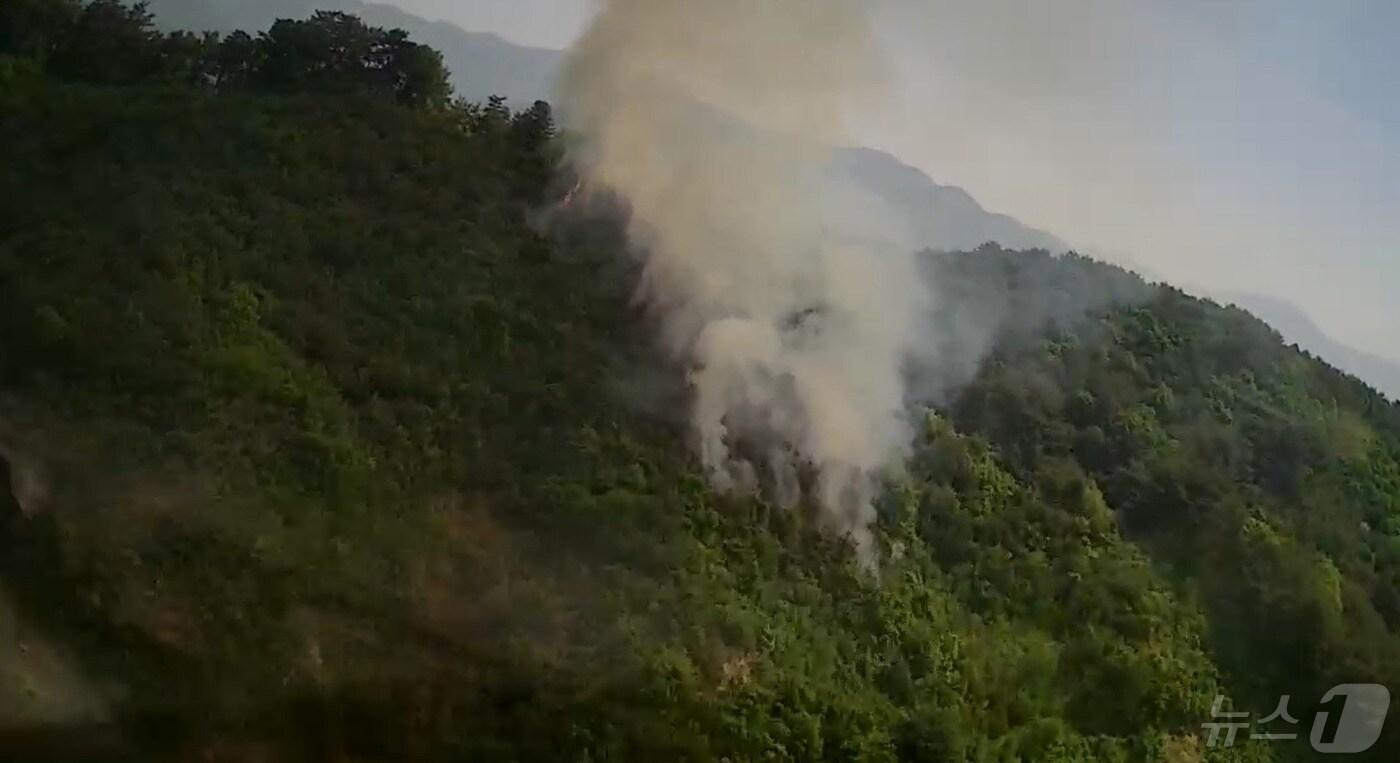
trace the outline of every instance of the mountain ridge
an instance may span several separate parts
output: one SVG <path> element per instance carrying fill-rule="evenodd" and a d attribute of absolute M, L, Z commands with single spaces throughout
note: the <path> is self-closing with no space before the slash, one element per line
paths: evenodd
<path fill-rule="evenodd" d="M 1258 294 L 1230 292 L 1219 294 L 1218 299 L 1248 311 L 1278 330 L 1285 340 L 1313 354 L 1342 371 L 1352 375 L 1375 387 L 1394 401 L 1400 401 L 1400 364 L 1381 356 L 1358 349 L 1337 340 L 1320 327 L 1305 311 L 1286 300 Z"/>
<path fill-rule="evenodd" d="M 389 5 L 348 0 L 181 0 L 155 0 L 151 7 L 165 28 L 204 28 L 226 32 L 238 29 L 263 29 L 281 15 L 305 16 L 317 9 L 332 9 L 360 14 L 368 23 L 388 27 L 401 27 L 422 42 L 440 51 L 460 96 L 480 103 L 495 94 L 518 106 L 549 98 L 566 56 L 563 51 L 522 46 L 486 32 L 469 31 L 449 22 L 429 21 Z M 964 188 L 936 183 L 924 172 L 881 150 L 857 147 L 838 149 L 832 167 L 841 178 L 852 180 L 887 203 L 908 221 L 917 246 L 939 250 L 969 249 L 990 241 L 1012 248 L 1038 248 L 1061 253 L 1072 248 L 1057 237 L 1025 225 L 1008 215 L 987 211 Z"/>
<path fill-rule="evenodd" d="M 442 52 L 460 96 L 482 103 L 494 94 L 506 97 L 509 103 L 522 104 L 549 98 L 564 61 L 564 51 L 523 46 L 488 32 L 470 31 L 449 22 L 430 21 L 388 4 L 345 0 L 154 0 L 151 6 L 166 28 L 206 28 L 222 31 L 264 28 L 280 15 L 306 16 L 316 9 L 334 9 L 360 14 L 371 24 L 403 28 L 417 38 Z M 838 174 L 859 184 L 903 215 L 917 246 L 946 251 L 972 249 L 989 241 L 1014 249 L 1043 249 L 1057 253 L 1079 248 L 1048 232 L 1031 227 L 1009 215 L 988 211 L 964 188 L 937 183 L 925 172 L 875 148 L 852 147 L 839 149 L 833 163 Z M 1235 294 L 1222 296 L 1266 319 L 1290 341 L 1380 388 L 1393 399 L 1400 399 L 1400 363 L 1350 346 L 1324 334 L 1302 308 L 1275 298 Z M 1107 258 L 1134 268 L 1121 258 Z"/>

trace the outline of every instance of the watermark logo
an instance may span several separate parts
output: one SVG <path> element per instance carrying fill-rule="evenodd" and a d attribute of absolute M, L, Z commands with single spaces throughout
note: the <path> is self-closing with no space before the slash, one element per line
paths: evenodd
<path fill-rule="evenodd" d="M 1390 692 L 1386 687 L 1376 684 L 1342 684 L 1328 691 L 1322 698 L 1317 712 L 1313 715 L 1308 739 L 1314 751 L 1331 754 L 1353 754 L 1367 751 L 1377 742 L 1383 729 L 1390 703 Z M 1250 739 L 1266 741 L 1298 740 L 1300 720 L 1289 712 L 1290 695 L 1283 695 L 1272 712 L 1256 721 L 1250 721 L 1251 713 L 1230 711 L 1225 708 L 1225 696 L 1216 696 L 1211 709 L 1211 721 L 1203 724 L 1208 747 L 1232 747 L 1240 733 L 1247 731 Z"/>

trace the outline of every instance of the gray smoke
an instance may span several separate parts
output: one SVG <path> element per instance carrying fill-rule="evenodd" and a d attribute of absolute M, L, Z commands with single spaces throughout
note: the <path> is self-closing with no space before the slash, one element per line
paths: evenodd
<path fill-rule="evenodd" d="M 623 194 L 632 208 L 629 236 L 644 264 L 640 298 L 659 315 L 665 347 L 691 368 L 695 449 L 716 488 L 735 491 L 765 490 L 784 506 L 807 500 L 819 507 L 833 529 L 850 534 L 869 559 L 873 493 L 883 473 L 901 463 L 910 443 L 902 369 L 930 305 L 910 245 L 880 220 L 874 200 L 850 188 L 833 188 L 823 179 L 833 146 L 842 144 L 847 115 L 880 97 L 885 73 L 863 4 L 850 0 L 610 0 L 571 54 L 560 97 L 565 125 L 573 137 L 570 156 L 590 184 Z"/>

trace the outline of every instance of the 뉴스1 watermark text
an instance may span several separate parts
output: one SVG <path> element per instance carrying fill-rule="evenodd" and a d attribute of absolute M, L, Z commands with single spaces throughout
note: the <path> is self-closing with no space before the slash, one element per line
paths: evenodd
<path fill-rule="evenodd" d="M 1370 749 L 1378 740 L 1383 729 L 1390 702 L 1390 692 L 1386 687 L 1376 684 L 1343 684 L 1330 689 L 1322 698 L 1317 712 L 1312 716 L 1308 737 L 1313 749 L 1323 753 L 1346 754 L 1363 752 Z M 1211 709 L 1212 721 L 1202 724 L 1209 747 L 1232 747 L 1240 733 L 1248 731 L 1249 739 L 1267 741 L 1297 740 L 1300 735 L 1299 720 L 1289 712 L 1290 695 L 1283 695 L 1272 712 L 1256 721 L 1250 721 L 1251 713 L 1228 711 L 1224 708 L 1225 696 L 1216 696 Z"/>

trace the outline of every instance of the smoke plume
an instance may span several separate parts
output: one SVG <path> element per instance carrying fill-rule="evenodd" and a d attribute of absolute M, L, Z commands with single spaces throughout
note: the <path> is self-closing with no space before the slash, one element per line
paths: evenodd
<path fill-rule="evenodd" d="M 843 142 L 843 124 L 850 113 L 878 99 L 885 73 L 863 4 L 849 0 L 610 0 L 573 51 L 560 96 L 566 126 L 572 135 L 571 156 L 590 186 L 605 187 L 627 198 L 631 208 L 630 236 L 643 265 L 640 298 L 658 315 L 665 347 L 691 369 L 695 449 L 714 485 L 721 490 L 764 491 L 784 506 L 806 501 L 818 507 L 834 530 L 848 533 L 868 552 L 873 492 L 884 471 L 900 463 L 912 438 L 904 413 L 903 367 L 929 299 L 907 241 L 877 226 L 849 224 L 853 209 L 863 208 L 848 189 L 833 189 L 823 178 L 832 147 Z"/>

